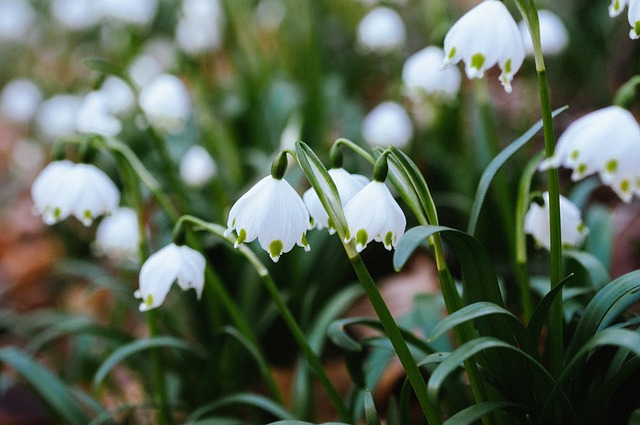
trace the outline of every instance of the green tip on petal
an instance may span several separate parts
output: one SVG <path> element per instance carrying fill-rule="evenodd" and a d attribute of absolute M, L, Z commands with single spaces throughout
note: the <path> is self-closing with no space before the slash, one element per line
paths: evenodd
<path fill-rule="evenodd" d="M 356 243 L 359 248 L 358 250 L 360 251 L 366 247 L 368 240 L 368 235 L 365 229 L 361 229 L 357 231 L 355 239 L 356 239 Z"/>
<path fill-rule="evenodd" d="M 573 150 L 570 155 L 571 159 L 575 161 L 576 160 L 578 159 L 580 154 L 579 150 Z"/>
<path fill-rule="evenodd" d="M 512 70 L 511 65 L 511 59 L 508 59 L 505 63 L 504 72 L 507 74 L 511 74 Z"/>
<path fill-rule="evenodd" d="M 273 240 L 269 245 L 269 254 L 273 261 L 277 262 L 282 252 L 283 248 L 283 242 L 279 240 Z"/>
<path fill-rule="evenodd" d="M 625 179 L 620 182 L 620 188 L 622 192 L 626 194 L 630 192 L 631 186 L 631 185 L 628 179 Z"/>
<path fill-rule="evenodd" d="M 577 168 L 578 173 L 581 175 L 585 173 L 587 169 L 587 165 L 585 164 L 580 164 Z"/>
<path fill-rule="evenodd" d="M 391 231 L 388 231 L 384 238 L 384 246 L 389 250 L 390 250 L 393 244 L 393 235 Z"/>
<path fill-rule="evenodd" d="M 618 162 L 616 159 L 612 159 L 606 163 L 605 168 L 608 173 L 614 173 L 617 171 L 618 167 Z"/>
<path fill-rule="evenodd" d="M 234 245 L 236 248 L 246 239 L 247 233 L 246 235 L 246 231 L 243 227 L 238 234 L 238 237 Z"/>
<path fill-rule="evenodd" d="M 448 55 L 447 56 L 448 59 L 452 59 L 455 55 L 457 51 L 456 47 L 452 47 L 450 50 Z"/>
<path fill-rule="evenodd" d="M 301 238 L 301 244 L 307 252 L 310 251 L 310 246 L 306 237 L 306 234 L 303 234 Z"/>
<path fill-rule="evenodd" d="M 477 53 L 472 56 L 471 61 L 471 67 L 476 69 L 480 71 L 486 59 L 485 56 L 480 53 Z"/>

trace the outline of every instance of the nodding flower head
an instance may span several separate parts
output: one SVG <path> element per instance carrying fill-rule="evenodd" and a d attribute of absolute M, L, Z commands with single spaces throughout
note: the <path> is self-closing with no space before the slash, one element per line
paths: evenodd
<path fill-rule="evenodd" d="M 615 17 L 621 14 L 626 6 L 628 5 L 628 21 L 631 27 L 629 34 L 630 39 L 636 39 L 640 38 L 640 1 L 636 0 L 612 0 L 612 1 L 609 7 L 609 17 Z"/>
<path fill-rule="evenodd" d="M 572 247 L 581 245 L 588 233 L 588 229 L 582 221 L 579 209 L 569 200 L 563 196 L 560 197 L 561 234 L 563 246 Z M 544 205 L 542 206 L 532 203 L 525 217 L 525 232 L 532 235 L 537 244 L 545 249 L 550 250 L 550 233 L 549 210 L 549 195 L 546 191 L 543 195 Z"/>

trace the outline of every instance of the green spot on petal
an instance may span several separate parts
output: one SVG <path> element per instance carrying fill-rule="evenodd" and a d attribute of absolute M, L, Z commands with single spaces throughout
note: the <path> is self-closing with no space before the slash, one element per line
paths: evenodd
<path fill-rule="evenodd" d="M 618 167 L 618 161 L 615 159 L 613 159 L 607 162 L 605 167 L 607 172 L 611 173 L 615 173 L 617 171 Z"/>
<path fill-rule="evenodd" d="M 283 242 L 279 240 L 273 240 L 269 245 L 269 253 L 271 257 L 274 261 L 278 259 L 280 256 L 282 252 L 283 248 Z"/>
<path fill-rule="evenodd" d="M 54 211 L 53 215 L 56 220 L 59 219 L 60 215 L 61 215 L 61 211 L 59 207 L 56 207 L 54 210 Z"/>
<path fill-rule="evenodd" d="M 577 168 L 578 171 L 581 175 L 585 173 L 587 169 L 587 165 L 585 164 L 580 164 Z"/>
<path fill-rule="evenodd" d="M 456 47 L 452 47 L 449 52 L 448 57 L 448 59 L 452 59 L 455 55 L 457 51 Z"/>
<path fill-rule="evenodd" d="M 368 240 L 368 235 L 365 229 L 361 229 L 357 231 L 356 236 L 356 243 L 359 245 L 364 246 L 367 244 Z"/>
<path fill-rule="evenodd" d="M 508 59 L 505 64 L 504 72 L 507 74 L 510 74 L 512 72 L 511 67 L 511 59 Z"/>
<path fill-rule="evenodd" d="M 301 242 L 302 246 L 304 246 L 307 251 L 309 250 L 309 244 L 306 237 L 306 234 L 303 234 L 301 238 Z"/>
<path fill-rule="evenodd" d="M 625 179 L 620 182 L 620 188 L 623 193 L 628 193 L 630 190 L 630 185 L 631 187 L 629 180 Z"/>
<path fill-rule="evenodd" d="M 480 53 L 477 53 L 472 56 L 471 61 L 471 67 L 475 68 L 479 71 L 481 69 L 486 59 L 485 56 Z"/>
<path fill-rule="evenodd" d="M 573 150 L 570 156 L 572 160 L 577 160 L 579 157 L 580 152 L 577 150 Z"/>
<path fill-rule="evenodd" d="M 245 229 L 243 228 L 241 228 L 239 234 L 238 232 L 238 237 L 236 241 L 236 246 L 237 246 L 243 242 L 246 238 L 247 234 Z"/>
<path fill-rule="evenodd" d="M 640 21 L 636 21 L 635 25 L 633 30 L 636 35 L 636 36 L 640 35 Z"/>
<path fill-rule="evenodd" d="M 384 244 L 387 248 L 388 247 L 392 246 L 393 236 L 391 231 L 389 231 L 385 236 L 384 240 Z"/>
<path fill-rule="evenodd" d="M 146 304 L 144 305 L 151 306 L 153 303 L 153 297 L 150 293 L 146 298 L 144 303 Z"/>

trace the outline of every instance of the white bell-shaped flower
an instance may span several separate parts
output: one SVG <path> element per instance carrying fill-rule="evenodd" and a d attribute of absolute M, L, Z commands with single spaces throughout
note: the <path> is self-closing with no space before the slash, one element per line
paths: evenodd
<path fill-rule="evenodd" d="M 202 293 L 204 285 L 206 260 L 201 253 L 187 246 L 181 246 L 171 243 L 150 256 L 141 267 L 139 279 L 139 288 L 133 295 L 142 300 L 139 307 L 140 311 L 146 311 L 159 306 L 163 303 L 174 281 L 184 290 L 194 288 L 199 299 Z"/>
<path fill-rule="evenodd" d="M 86 95 L 77 113 L 76 120 L 76 128 L 79 133 L 92 133 L 110 137 L 116 136 L 122 129 L 122 125 L 119 120 L 112 113 L 107 94 L 99 91 L 95 91 Z"/>
<path fill-rule="evenodd" d="M 50 10 L 53 17 L 61 26 L 71 30 L 81 30 L 96 25 L 101 18 L 100 4 L 94 0 L 52 0 L 50 4 Z"/>
<path fill-rule="evenodd" d="M 461 75 L 459 70 L 455 67 L 442 68 L 442 63 L 444 59 L 444 51 L 438 47 L 434 46 L 429 46 L 411 55 L 405 62 L 402 71 L 402 78 L 405 92 L 410 98 L 417 99 L 424 95 L 430 95 L 441 96 L 445 98 L 452 98 L 457 95 L 461 84 Z"/>
<path fill-rule="evenodd" d="M 580 246 L 583 242 L 588 233 L 588 229 L 582 221 L 580 210 L 569 200 L 561 195 L 560 200 L 561 231 L 562 245 L 566 247 L 573 247 Z M 532 235 L 538 245 L 550 250 L 549 195 L 547 191 L 543 193 L 544 206 L 541 206 L 536 203 L 532 203 L 525 216 L 524 229 L 526 233 Z"/>
<path fill-rule="evenodd" d="M 466 13 L 453 25 L 445 36 L 444 49 L 446 56 L 443 62 L 444 66 L 457 63 L 461 60 L 465 62 L 465 70 L 468 78 L 481 78 L 486 70 L 497 64 L 502 71 L 499 79 L 507 92 L 512 92 L 511 81 L 522 64 L 525 56 L 522 38 L 516 23 L 506 7 L 500 0 L 485 0 Z"/>
<path fill-rule="evenodd" d="M 364 140 L 369 144 L 373 146 L 381 146 L 385 147 L 391 145 L 400 148 L 407 146 L 413 137 L 413 125 L 410 117 L 407 111 L 400 104 L 393 102 L 387 101 L 381 103 L 374 108 L 364 117 L 361 130 Z"/>
<path fill-rule="evenodd" d="M 200 188 L 212 178 L 216 173 L 217 168 L 213 159 L 204 147 L 197 145 L 193 145 L 184 154 L 180 162 L 180 175 L 182 180 L 189 186 L 195 188 Z"/>
<path fill-rule="evenodd" d="M 78 96 L 66 94 L 59 94 L 43 101 L 37 111 L 35 118 L 38 130 L 43 134 L 43 137 L 52 139 L 55 138 L 75 134 L 76 130 L 76 117 L 82 103 L 82 98 Z"/>
<path fill-rule="evenodd" d="M 624 8 L 628 5 L 628 21 L 631 27 L 629 34 L 630 39 L 636 39 L 640 38 L 640 0 L 612 0 L 612 1 L 609 7 L 609 16 L 613 17 L 617 16 L 623 12 Z"/>
<path fill-rule="evenodd" d="M 569 34 L 567 29 L 562 20 L 555 14 L 548 10 L 539 10 L 538 13 L 542 52 L 546 56 L 552 56 L 557 55 L 565 51 L 569 43 Z M 524 45 L 526 55 L 533 56 L 534 52 L 533 44 L 525 21 L 521 21 L 518 25 Z"/>
<path fill-rule="evenodd" d="M 130 86 L 123 80 L 117 77 L 109 76 L 104 82 L 100 88 L 99 92 L 103 94 L 107 101 L 108 107 L 111 114 L 120 114 L 128 112 L 132 110 L 135 104 L 135 96 Z"/>
<path fill-rule="evenodd" d="M 149 120 L 152 126 L 166 131 L 173 134 L 177 134 L 183 130 L 191 111 L 191 103 L 188 91 L 185 85 L 178 77 L 168 74 L 160 74 L 142 87 L 139 98 L 139 104 Z"/>
<path fill-rule="evenodd" d="M 0 99 L 0 110 L 5 117 L 17 123 L 27 123 L 33 118 L 42 100 L 42 93 L 36 84 L 31 80 L 23 78 L 19 78 L 11 81 L 4 86 Z"/>
<path fill-rule="evenodd" d="M 356 244 L 356 249 L 360 252 L 373 240 L 383 243 L 386 249 L 390 250 L 396 246 L 398 240 L 404 233 L 406 225 L 406 219 L 402 210 L 391 194 L 385 183 L 373 180 L 350 200 L 345 207 L 344 211 L 348 227 L 348 231 L 345 237 L 345 243 L 355 238 Z"/>
<path fill-rule="evenodd" d="M 67 160 L 51 162 L 34 180 L 31 191 L 36 213 L 42 215 L 44 222 L 50 225 L 65 219 L 72 214 L 86 226 L 90 225 L 96 217 L 105 214 L 110 214 L 118 207 L 120 196 L 118 189 L 109 177 L 102 171 L 92 164 L 73 163 Z"/>
<path fill-rule="evenodd" d="M 29 35 L 29 32 L 33 30 L 37 16 L 35 11 L 28 0 L 0 0 L 0 41 L 7 40 L 11 40 L 18 41 L 22 40 Z"/>
<path fill-rule="evenodd" d="M 377 7 L 368 13 L 359 23 L 357 29 L 357 45 L 366 53 L 373 53 L 384 54 L 402 48 L 406 41 L 406 31 L 405 26 L 400 16 L 392 9 L 385 7 Z"/>
<path fill-rule="evenodd" d="M 137 213 L 131 208 L 122 207 L 117 209 L 110 215 L 102 219 L 96 231 L 96 238 L 93 246 L 97 255 L 105 255 L 116 262 L 128 262 L 137 265 L 139 258 L 140 231 Z"/>
<path fill-rule="evenodd" d="M 101 14 L 105 17 L 135 25 L 143 26 L 149 24 L 156 15 L 158 0 L 99 0 L 99 5 L 101 10 Z"/>
<path fill-rule="evenodd" d="M 215 50 L 219 48 L 222 42 L 223 24 L 224 15 L 219 0 L 185 0 L 182 4 L 180 16 L 176 28 L 176 40 L 178 45 L 187 53 L 194 55 Z"/>
<path fill-rule="evenodd" d="M 331 168 L 328 172 L 335 184 L 343 207 L 363 188 L 369 183 L 369 179 L 362 175 L 356 174 L 352 174 L 342 168 Z M 316 192 L 313 188 L 309 188 L 303 195 L 304 202 L 313 220 L 313 225 L 320 229 L 327 227 L 329 231 L 332 235 L 336 231 L 332 223 L 329 222 L 329 217 L 320 200 Z"/>
<path fill-rule="evenodd" d="M 573 169 L 572 179 L 576 181 L 598 172 L 601 180 L 612 188 L 624 202 L 630 202 L 634 193 L 640 193 L 640 127 L 630 112 L 618 106 L 611 106 L 606 108 L 590 113 L 573 122 L 564 132 L 558 140 L 554 155 L 541 163 L 540 169 L 544 170 L 551 167 L 556 168 L 562 166 Z"/>
<path fill-rule="evenodd" d="M 235 203 L 231 209 L 228 218 L 226 236 L 235 230 L 237 235 L 236 247 L 243 242 L 251 242 L 257 238 L 262 248 L 268 252 L 273 261 L 277 262 L 281 254 L 288 252 L 297 244 L 308 251 L 310 248 L 306 239 L 306 233 L 310 226 L 310 218 L 306 206 L 301 198 L 285 179 L 276 179 L 269 175 L 258 182 Z"/>

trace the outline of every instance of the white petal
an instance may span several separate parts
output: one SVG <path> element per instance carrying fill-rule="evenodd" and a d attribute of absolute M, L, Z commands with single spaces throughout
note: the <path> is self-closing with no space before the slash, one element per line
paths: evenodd
<path fill-rule="evenodd" d="M 143 299 L 139 309 L 143 311 L 160 306 L 164 301 L 169 291 L 172 284 L 178 275 L 182 260 L 179 249 L 175 244 L 171 243 L 150 256 L 142 266 L 139 278 L 139 283 L 140 287 L 138 292 L 137 297 Z"/>
<path fill-rule="evenodd" d="M 563 246 L 578 246 L 582 244 L 588 232 L 588 230 L 582 221 L 579 209 L 569 200 L 563 196 L 560 197 L 561 234 Z M 525 232 L 532 235 L 537 244 L 548 250 L 550 249 L 549 197 L 548 192 L 543 193 L 544 207 L 533 202 L 525 216 L 524 228 Z"/>
<path fill-rule="evenodd" d="M 628 19 L 629 23 L 632 28 L 629 33 L 630 39 L 636 39 L 640 38 L 640 2 L 636 0 L 630 0 L 629 4 L 628 15 Z"/>
<path fill-rule="evenodd" d="M 387 101 L 379 104 L 366 115 L 363 120 L 361 132 L 364 139 L 368 144 L 375 146 L 387 146 L 392 145 L 399 148 L 407 147 L 413 136 L 413 124 L 407 111 L 400 104 L 393 102 Z"/>
<path fill-rule="evenodd" d="M 442 95 L 446 97 L 454 97 L 458 93 L 461 82 L 461 75 L 459 70 L 455 67 L 451 67 L 443 69 L 441 65 L 444 60 L 444 50 L 434 46 L 429 46 L 415 53 L 406 60 L 403 66 L 402 75 L 403 84 L 405 88 L 405 92 L 411 97 L 416 97 L 422 94 L 433 95 Z"/>
<path fill-rule="evenodd" d="M 240 241 L 251 242 L 258 236 L 257 226 L 256 211 L 254 211 L 254 207 L 256 200 L 262 192 L 264 187 L 269 183 L 270 175 L 262 179 L 257 183 L 239 199 L 232 207 L 229 213 L 227 224 L 227 234 L 235 230 L 239 237 L 242 230 L 244 230 L 246 236 Z"/>
<path fill-rule="evenodd" d="M 177 281 L 180 287 L 184 290 L 191 288 L 195 288 L 198 299 L 200 299 L 204 285 L 206 260 L 201 253 L 187 246 L 178 246 L 180 257 L 180 265 L 177 276 Z"/>
<path fill-rule="evenodd" d="M 611 17 L 615 17 L 621 14 L 628 2 L 628 0 L 612 0 L 608 10 L 609 12 L 609 16 Z"/>
<path fill-rule="evenodd" d="M 104 218 L 100 223 L 96 231 L 95 247 L 98 255 L 104 255 L 103 254 L 116 261 L 129 261 L 137 263 L 139 256 L 139 251 L 140 233 L 138 219 L 136 212 L 132 209 L 123 207 L 115 210 L 111 215 Z"/>

